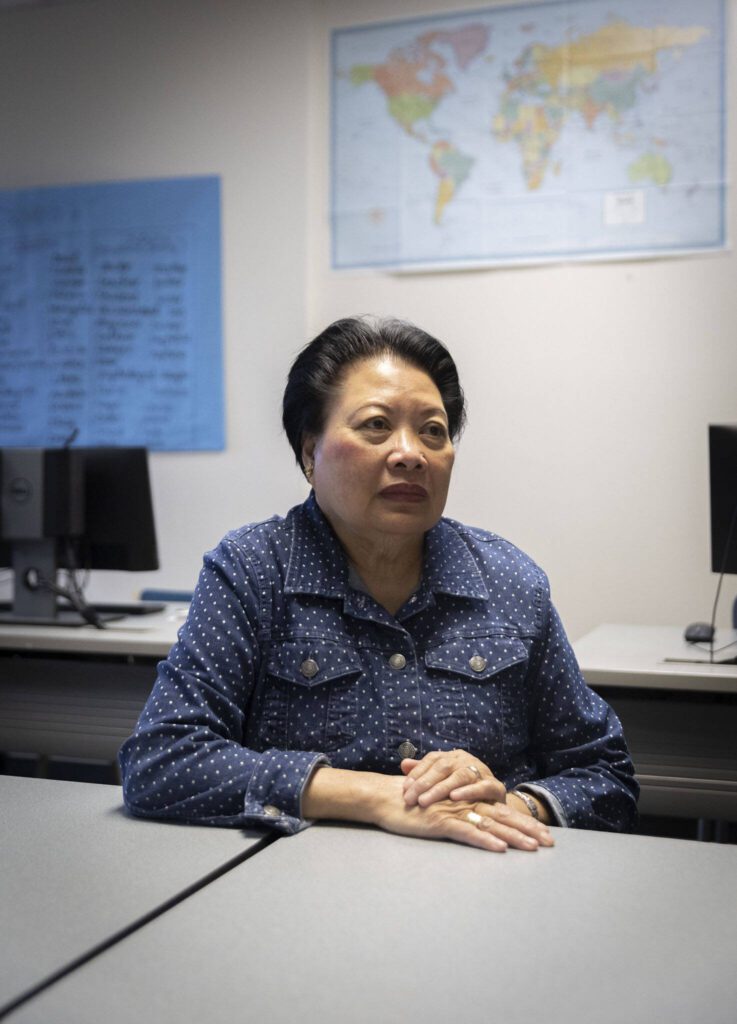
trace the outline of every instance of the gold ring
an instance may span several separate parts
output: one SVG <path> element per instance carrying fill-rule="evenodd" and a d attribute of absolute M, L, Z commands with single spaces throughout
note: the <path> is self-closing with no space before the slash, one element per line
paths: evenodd
<path fill-rule="evenodd" d="M 479 825 L 483 819 L 481 815 L 474 811 L 469 811 L 466 817 L 470 824 Z"/>

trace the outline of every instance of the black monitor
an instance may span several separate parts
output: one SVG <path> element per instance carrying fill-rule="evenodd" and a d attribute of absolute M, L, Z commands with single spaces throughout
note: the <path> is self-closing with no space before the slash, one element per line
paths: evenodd
<path fill-rule="evenodd" d="M 73 582 L 71 590 L 58 587 L 56 569 L 79 570 L 96 569 L 138 571 L 158 569 L 159 565 L 146 448 L 137 447 L 94 447 L 50 449 L 0 448 L 0 566 L 14 569 L 14 596 L 11 610 L 0 615 L 0 621 L 64 624 L 77 625 L 87 621 L 99 622 L 100 616 L 86 606 L 78 586 Z M 59 605 L 58 597 L 66 598 L 68 603 Z"/>
<path fill-rule="evenodd" d="M 711 567 L 713 572 L 737 574 L 737 477 L 737 425 L 711 425 L 709 429 L 711 536 Z"/>

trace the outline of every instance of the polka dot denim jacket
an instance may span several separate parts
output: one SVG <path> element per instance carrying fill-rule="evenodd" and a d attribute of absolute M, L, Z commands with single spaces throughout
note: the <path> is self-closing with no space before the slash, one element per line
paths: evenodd
<path fill-rule="evenodd" d="M 306 825 L 300 814 L 301 792 L 316 764 L 397 774 L 404 756 L 422 757 L 431 750 L 464 748 L 482 759 L 508 788 L 522 785 L 545 800 L 558 824 L 601 829 L 631 828 L 638 790 L 619 721 L 607 704 L 586 686 L 550 598 L 546 575 L 521 551 L 497 536 L 444 518 L 427 534 L 422 584 L 394 617 L 376 603 L 351 573 L 342 549 L 312 496 L 286 516 L 233 531 L 206 557 L 188 617 L 168 658 L 159 665 L 157 680 L 133 733 L 120 754 L 126 805 L 136 814 L 234 826 L 268 826 L 291 833 Z"/>

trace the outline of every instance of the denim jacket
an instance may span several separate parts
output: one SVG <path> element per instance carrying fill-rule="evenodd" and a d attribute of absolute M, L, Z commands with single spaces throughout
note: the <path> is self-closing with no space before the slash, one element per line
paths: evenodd
<path fill-rule="evenodd" d="M 426 535 L 422 584 L 395 616 L 388 613 L 352 577 L 343 550 L 312 495 L 284 518 L 277 517 L 231 532 L 205 559 L 188 617 L 167 659 L 160 663 L 154 688 L 120 757 L 126 805 L 135 814 L 241 827 L 267 825 L 290 834 L 309 824 L 301 816 L 301 793 L 315 765 L 397 774 L 402 757 L 462 747 L 484 761 L 508 789 L 520 785 L 544 799 L 557 823 L 574 827 L 623 830 L 633 826 L 638 789 L 619 720 L 609 706 L 586 685 L 551 600 L 546 575 L 521 551 L 500 537 L 444 518 Z"/>

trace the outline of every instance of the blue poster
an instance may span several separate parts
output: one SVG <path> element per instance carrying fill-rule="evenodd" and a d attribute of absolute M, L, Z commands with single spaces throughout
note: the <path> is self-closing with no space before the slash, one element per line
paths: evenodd
<path fill-rule="evenodd" d="M 139 445 L 161 451 L 216 450 L 224 448 L 224 430 L 221 339 L 220 184 L 216 176 L 0 191 L 0 446 L 60 446 L 73 438 L 76 445 Z"/>

